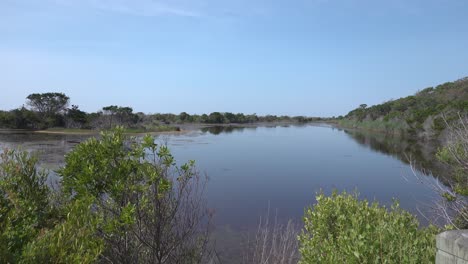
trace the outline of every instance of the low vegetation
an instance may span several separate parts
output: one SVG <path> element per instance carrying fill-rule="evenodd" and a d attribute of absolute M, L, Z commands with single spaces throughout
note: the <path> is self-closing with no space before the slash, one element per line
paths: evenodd
<path fill-rule="evenodd" d="M 435 236 L 439 230 L 432 226 L 421 228 L 415 216 L 399 208 L 397 202 L 390 208 L 381 207 L 377 202 L 371 203 L 365 200 L 359 201 L 358 196 L 345 193 L 339 194 L 335 193 L 329 197 L 321 194 L 316 197 L 317 204 L 306 210 L 304 220 L 304 231 L 299 235 L 301 259 L 300 263 L 434 263 L 435 255 Z"/>
<path fill-rule="evenodd" d="M 468 116 L 464 117 L 460 116 L 459 120 L 449 127 L 449 135 L 446 143 L 437 153 L 437 159 L 446 164 L 446 168 L 450 173 L 451 177 L 444 180 L 446 186 L 439 185 L 433 186 L 443 199 L 435 204 L 436 215 L 445 221 L 445 223 L 458 229 L 468 229 Z"/>
<path fill-rule="evenodd" d="M 395 100 L 391 100 L 384 103 L 368 107 L 365 103 L 351 111 L 345 117 L 340 118 L 339 122 L 342 126 L 349 127 L 354 127 L 398 133 L 406 133 L 416 135 L 427 134 L 431 136 L 437 136 L 447 127 L 444 118 L 448 124 L 457 119 L 459 113 L 464 114 L 468 114 L 468 77 L 452 82 L 448 82 L 434 88 L 430 87 L 422 90 L 414 95 Z"/>
<path fill-rule="evenodd" d="M 58 191 L 46 184 L 47 174 L 37 169 L 37 160 L 25 152 L 13 150 L 5 150 L 0 159 L 0 263 L 90 263 L 99 262 L 122 263 L 202 263 L 211 257 L 208 243 L 211 216 L 206 209 L 203 196 L 206 180 L 197 173 L 192 162 L 177 166 L 167 147 L 155 144 L 154 138 L 147 136 L 140 140 L 125 137 L 120 128 L 112 132 L 103 133 L 101 139 L 92 139 L 80 144 L 66 156 L 66 164 L 58 173 L 61 177 Z"/>

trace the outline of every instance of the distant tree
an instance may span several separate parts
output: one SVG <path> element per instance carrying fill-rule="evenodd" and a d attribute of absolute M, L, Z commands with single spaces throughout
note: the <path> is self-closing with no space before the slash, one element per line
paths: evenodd
<path fill-rule="evenodd" d="M 229 112 L 225 112 L 227 113 L 224 113 L 224 116 L 228 123 L 238 123 L 238 121 L 235 114 Z"/>
<path fill-rule="evenodd" d="M 277 116 L 273 115 L 267 115 L 264 117 L 264 121 L 269 122 L 273 122 L 277 120 Z"/>
<path fill-rule="evenodd" d="M 87 116 L 86 112 L 79 110 L 79 107 L 76 105 L 72 105 L 72 107 L 68 109 L 67 108 L 66 118 L 65 122 L 67 127 L 77 127 L 82 128 L 87 122 Z"/>
<path fill-rule="evenodd" d="M 35 129 L 39 127 L 41 122 L 36 112 L 31 111 L 24 107 L 20 107 L 22 108 L 15 109 L 11 111 L 12 114 L 14 119 L 12 128 L 23 129 Z"/>
<path fill-rule="evenodd" d="M 107 127 L 112 128 L 113 126 L 120 125 L 129 125 L 138 121 L 138 116 L 134 114 L 133 113 L 133 108 L 129 107 L 124 107 L 113 105 L 109 106 L 107 106 L 102 108 L 103 112 L 104 115 L 109 117 L 109 126 Z"/>
<path fill-rule="evenodd" d="M 236 119 L 238 123 L 246 123 L 246 118 L 244 114 L 240 113 L 236 114 Z"/>
<path fill-rule="evenodd" d="M 54 93 L 50 92 L 48 93 L 36 93 L 30 94 L 27 98 L 27 103 L 31 108 L 31 110 L 37 112 L 40 118 L 40 122 L 39 126 L 43 128 L 47 128 L 53 126 L 63 126 L 63 115 L 68 105 L 69 101 L 69 97 L 62 93 Z"/>
<path fill-rule="evenodd" d="M 202 114 L 200 118 L 200 122 L 204 123 L 208 123 L 209 121 L 208 115 L 206 114 Z"/>
<path fill-rule="evenodd" d="M 255 114 L 247 115 L 246 118 L 246 122 L 249 123 L 254 123 L 259 121 L 259 120 L 258 116 L 254 113 Z"/>
<path fill-rule="evenodd" d="M 183 122 L 185 122 L 190 121 L 191 117 L 190 115 L 185 112 L 181 112 L 179 115 L 179 119 Z"/>
<path fill-rule="evenodd" d="M 362 104 L 358 107 L 361 109 L 366 109 L 367 108 L 367 104 Z"/>
<path fill-rule="evenodd" d="M 308 121 L 308 119 L 306 117 L 302 116 L 296 116 L 294 117 L 293 118 L 293 119 L 300 123 L 304 123 Z"/>
<path fill-rule="evenodd" d="M 112 127 L 113 123 L 113 121 L 114 117 L 118 110 L 118 106 L 114 105 L 110 105 L 102 108 L 103 112 L 104 115 L 108 115 L 110 117 L 109 120 L 109 127 Z"/>
<path fill-rule="evenodd" d="M 3 128 L 15 128 L 15 117 L 13 113 L 9 111 L 0 111 L 0 127 Z"/>
<path fill-rule="evenodd" d="M 124 124 L 131 123 L 133 120 L 133 108 L 129 107 L 118 107 L 117 110 L 117 117 L 120 123 L 120 124 Z"/>
<path fill-rule="evenodd" d="M 50 117 L 58 114 L 63 112 L 67 108 L 69 101 L 69 97 L 62 93 L 48 92 L 50 93 L 36 93 L 30 94 L 27 98 L 28 102 L 27 103 L 33 111 L 37 111 L 42 117 Z"/>
<path fill-rule="evenodd" d="M 224 123 L 224 115 L 219 112 L 212 112 L 208 117 L 208 122 L 211 123 L 219 124 Z"/>

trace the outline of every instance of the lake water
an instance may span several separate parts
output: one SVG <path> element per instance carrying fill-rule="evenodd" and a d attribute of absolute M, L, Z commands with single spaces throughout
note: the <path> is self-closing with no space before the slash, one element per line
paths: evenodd
<path fill-rule="evenodd" d="M 325 126 L 307 126 L 298 127 L 266 127 L 229 129 L 225 130 L 214 128 L 186 135 L 172 136 L 168 138 L 169 145 L 177 159 L 183 161 L 190 159 L 196 160 L 198 168 L 209 176 L 208 199 L 210 206 L 216 209 L 216 220 L 219 225 L 228 225 L 238 228 L 255 225 L 260 215 L 265 214 L 268 208 L 278 210 L 279 218 L 288 218 L 301 219 L 305 207 L 314 203 L 314 195 L 320 191 L 331 193 L 333 189 L 351 191 L 358 190 L 362 197 L 390 205 L 394 198 L 398 199 L 402 207 L 417 214 L 419 209 L 423 211 L 429 208 L 424 208 L 435 196 L 431 189 L 417 181 L 409 165 L 404 162 L 405 154 L 415 156 L 417 146 L 400 139 L 376 135 L 367 135 L 356 133 L 351 133 Z M 418 162 L 429 163 L 420 156 Z M 400 150 L 401 156 L 395 155 Z"/>
<path fill-rule="evenodd" d="M 295 219 L 300 220 L 306 207 L 313 204 L 315 194 L 322 190 L 329 194 L 333 189 L 351 191 L 358 190 L 362 198 L 376 201 L 389 206 L 394 198 L 398 199 L 402 207 L 416 214 L 420 211 L 427 212 L 431 201 L 437 196 L 428 186 L 418 182 L 407 162 L 408 156 L 437 173 L 438 168 L 432 159 L 431 149 L 427 145 L 380 134 L 366 134 L 341 130 L 325 125 L 304 125 L 287 127 L 209 128 L 176 135 L 162 135 L 157 139 L 167 143 L 179 164 L 191 159 L 195 160 L 198 170 L 210 177 L 206 194 L 209 207 L 215 209 L 215 222 L 219 229 L 239 230 L 248 229 L 256 225 L 260 216 L 265 214 L 269 207 L 277 212 L 280 219 Z M 0 133 L 0 147 L 15 147 L 21 145 L 24 149 L 39 152 L 43 166 L 54 169 L 63 162 L 63 155 L 72 149 L 75 144 L 90 136 L 51 135 L 24 133 Z M 430 180 L 432 176 L 424 175 Z"/>

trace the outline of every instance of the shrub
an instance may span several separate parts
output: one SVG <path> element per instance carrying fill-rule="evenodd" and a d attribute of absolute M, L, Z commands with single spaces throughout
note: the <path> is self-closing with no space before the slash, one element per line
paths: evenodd
<path fill-rule="evenodd" d="M 52 211 L 48 199 L 49 189 L 45 183 L 47 175 L 42 171 L 37 170 L 36 165 L 37 159 L 24 152 L 6 149 L 0 156 L 0 263 L 13 263 L 18 262 L 25 246 L 36 238 L 40 232 L 50 226 L 50 219 L 52 219 Z"/>
<path fill-rule="evenodd" d="M 380 207 L 377 202 L 370 204 L 365 200 L 359 201 L 358 196 L 345 193 L 339 194 L 335 192 L 330 198 L 320 193 L 316 198 L 318 203 L 312 208 L 306 209 L 304 220 L 304 231 L 299 235 L 301 259 L 300 263 L 434 263 L 435 255 L 435 240 L 434 235 L 438 233 L 438 229 L 432 226 L 425 228 L 420 228 L 417 220 L 414 216 L 400 208 L 397 202 L 389 209 L 385 207 Z"/>
<path fill-rule="evenodd" d="M 178 167 L 167 146 L 155 144 L 155 138 L 148 135 L 142 138 L 125 137 L 122 127 L 102 133 L 100 139 L 92 138 L 76 146 L 74 150 L 66 155 L 66 164 L 59 172 L 62 177 L 63 188 L 68 197 L 80 206 L 70 207 L 79 210 L 88 207 L 93 209 L 89 218 L 69 223 L 68 228 L 90 227 L 79 237 L 92 237 L 92 230 L 97 230 L 96 235 L 99 239 L 90 245 L 86 252 L 90 258 L 102 252 L 101 257 L 112 263 L 201 263 L 203 258 L 209 258 L 208 242 L 211 216 L 205 206 L 204 193 L 206 182 L 195 169 L 193 160 Z M 101 240 L 105 243 L 103 250 Z"/>
<path fill-rule="evenodd" d="M 46 185 L 47 173 L 38 169 L 37 159 L 26 152 L 6 150 L 0 156 L 0 263 L 92 263 L 100 261 L 115 263 L 201 263 L 211 257 L 208 243 L 212 215 L 205 206 L 204 193 L 206 182 L 195 169 L 193 160 L 178 167 L 167 146 L 155 144 L 155 138 L 148 135 L 142 138 L 126 138 L 121 127 L 109 132 L 102 133 L 100 139 L 92 138 L 76 146 L 65 158 L 65 166 L 58 172 L 61 177 L 59 191 Z"/>
<path fill-rule="evenodd" d="M 436 188 L 444 199 L 436 207 L 438 215 L 442 215 L 442 218 L 450 225 L 458 229 L 464 229 L 468 228 L 468 199 L 467 201 L 468 192 L 468 116 L 459 115 L 459 122 L 454 122 L 448 126 L 449 136 L 443 148 L 439 149 L 436 155 L 437 159 L 447 165 L 451 175 L 450 179 L 446 179 L 446 184 L 451 188 Z M 443 214 L 443 212 L 449 212 Z"/>

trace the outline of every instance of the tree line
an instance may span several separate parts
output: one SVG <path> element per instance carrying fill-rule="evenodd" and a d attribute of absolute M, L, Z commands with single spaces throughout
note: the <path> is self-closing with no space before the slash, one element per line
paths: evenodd
<path fill-rule="evenodd" d="M 283 116 L 271 115 L 259 116 L 255 114 L 249 114 L 225 112 L 213 112 L 209 114 L 189 114 L 185 112 L 178 114 L 165 113 L 147 114 L 140 112 L 134 112 L 132 107 L 112 105 L 103 107 L 100 111 L 88 113 L 79 109 L 79 105 L 70 104 L 70 98 L 63 93 L 50 92 L 48 93 L 33 93 L 26 97 L 26 104 L 19 108 L 8 111 L 4 111 L 0 110 L 0 128 L 21 129 L 45 129 L 54 127 L 65 128 L 90 129 L 108 129 L 117 126 L 147 130 L 160 126 L 190 123 L 213 124 L 243 124 L 263 122 L 285 122 L 304 123 L 314 121 L 320 121 L 325 119 L 303 116 Z"/>
<path fill-rule="evenodd" d="M 458 119 L 458 112 L 465 116 L 468 112 L 468 77 L 456 81 L 444 83 L 435 87 L 429 87 L 420 91 L 413 95 L 371 106 L 370 107 L 366 104 L 362 104 L 357 108 L 349 112 L 340 122 L 344 125 L 360 127 L 367 127 L 372 129 L 399 132 L 417 135 L 418 133 L 427 132 L 431 134 L 438 135 L 448 127 L 445 120 L 449 123 Z"/>

